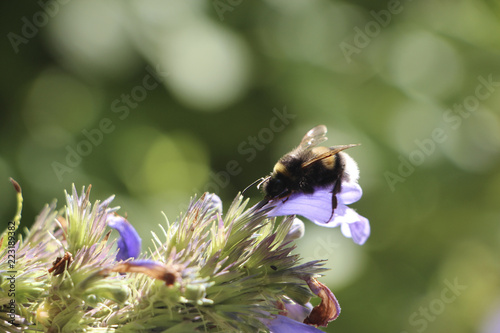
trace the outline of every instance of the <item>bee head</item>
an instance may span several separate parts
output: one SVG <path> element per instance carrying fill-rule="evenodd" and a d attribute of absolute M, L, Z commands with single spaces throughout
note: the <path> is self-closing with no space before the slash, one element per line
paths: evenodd
<path fill-rule="evenodd" d="M 287 185 L 287 179 L 283 174 L 274 172 L 262 182 L 263 192 L 269 197 L 277 197 L 279 196 L 288 190 Z"/>

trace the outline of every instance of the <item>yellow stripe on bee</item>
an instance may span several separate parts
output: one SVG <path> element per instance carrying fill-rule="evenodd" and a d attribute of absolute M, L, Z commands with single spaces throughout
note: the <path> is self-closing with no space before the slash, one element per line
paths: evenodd
<path fill-rule="evenodd" d="M 323 163 L 323 166 L 328 169 L 333 169 L 335 165 L 335 155 L 333 155 L 327 157 L 323 159 L 321 159 L 320 163 Z M 330 152 L 331 150 L 330 148 L 324 147 L 320 146 L 322 147 L 316 147 L 312 149 L 313 157 Z"/>
<path fill-rule="evenodd" d="M 286 176 L 290 177 L 288 170 L 285 165 L 280 162 L 276 163 L 273 169 L 273 173 L 280 173 Z"/>

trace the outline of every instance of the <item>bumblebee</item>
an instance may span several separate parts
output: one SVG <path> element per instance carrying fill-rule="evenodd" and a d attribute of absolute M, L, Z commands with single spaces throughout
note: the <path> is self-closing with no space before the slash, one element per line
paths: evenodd
<path fill-rule="evenodd" d="M 327 129 L 325 125 L 319 125 L 307 132 L 298 146 L 293 150 L 279 159 L 275 165 L 272 172 L 269 176 L 259 179 L 260 182 L 258 188 L 262 187 L 265 197 L 264 202 L 268 202 L 272 200 L 283 199 L 286 201 L 291 194 L 298 193 L 313 194 L 316 188 L 331 187 L 332 191 L 332 217 L 334 211 L 337 206 L 337 199 L 336 194 L 341 191 L 342 182 L 346 181 L 357 180 L 359 173 L 356 163 L 343 150 L 360 145 L 358 144 L 353 144 L 329 147 L 317 146 L 328 139 L 326 137 Z"/>

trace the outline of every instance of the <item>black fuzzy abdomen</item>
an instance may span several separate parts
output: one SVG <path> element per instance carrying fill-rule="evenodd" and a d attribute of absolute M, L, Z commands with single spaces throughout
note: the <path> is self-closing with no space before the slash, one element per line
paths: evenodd
<path fill-rule="evenodd" d="M 321 160 L 314 163 L 303 169 L 303 176 L 301 181 L 301 185 L 302 189 L 305 193 L 313 193 L 315 188 L 320 187 L 325 187 L 333 184 L 339 179 L 342 172 L 342 164 L 340 160 L 342 158 L 337 154 L 329 158 L 334 159 L 329 161 L 327 159 Z"/>

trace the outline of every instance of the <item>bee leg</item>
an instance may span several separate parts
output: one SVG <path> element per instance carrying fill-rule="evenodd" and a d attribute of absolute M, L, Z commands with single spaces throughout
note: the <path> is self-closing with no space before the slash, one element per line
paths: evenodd
<path fill-rule="evenodd" d="M 331 221 L 333 217 L 335 209 L 337 208 L 338 202 L 336 195 L 337 194 L 341 191 L 341 183 L 340 179 L 337 179 L 332 190 L 332 212 L 330 217 L 327 221 Z"/>
<path fill-rule="evenodd" d="M 284 204 L 287 200 L 288 202 L 288 200 L 292 193 L 291 191 L 287 190 L 287 191 L 280 195 L 279 198 L 282 199 L 282 204 Z"/>
<path fill-rule="evenodd" d="M 262 200 L 258 203 L 256 205 L 254 209 L 257 211 L 264 207 L 265 206 L 271 201 L 278 200 L 282 200 L 282 203 L 285 203 L 289 198 L 291 194 L 291 193 L 287 191 L 282 194 L 276 197 L 273 197 L 267 196 Z"/>

